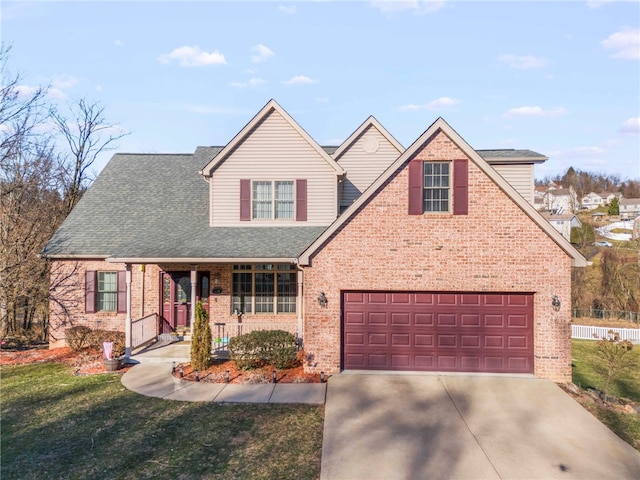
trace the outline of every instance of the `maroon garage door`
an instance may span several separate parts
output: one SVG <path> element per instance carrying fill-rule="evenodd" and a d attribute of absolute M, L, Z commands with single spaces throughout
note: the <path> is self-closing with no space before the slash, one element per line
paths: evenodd
<path fill-rule="evenodd" d="M 525 294 L 410 292 L 343 292 L 343 369 L 466 372 L 521 373 L 533 373 L 533 294 Z"/>

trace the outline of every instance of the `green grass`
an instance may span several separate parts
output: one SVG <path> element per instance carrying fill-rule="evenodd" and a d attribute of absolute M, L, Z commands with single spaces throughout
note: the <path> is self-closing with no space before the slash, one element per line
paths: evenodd
<path fill-rule="evenodd" d="M 580 399 L 580 403 L 613 432 L 640 452 L 640 414 L 630 414 L 606 407 L 587 399 Z M 604 384 L 604 379 L 598 373 L 593 365 L 593 351 L 596 345 L 596 341 L 584 340 L 572 340 L 573 383 L 582 388 L 593 388 L 602 391 Z M 626 398 L 635 402 L 640 402 L 640 368 L 635 367 L 632 371 L 624 373 L 618 380 L 613 383 L 610 389 L 610 395 Z M 640 359 L 640 346 L 636 346 L 628 353 Z"/>
<path fill-rule="evenodd" d="M 602 391 L 605 383 L 602 375 L 597 372 L 594 360 L 594 352 L 597 342 L 592 340 L 572 340 L 572 361 L 573 369 L 572 380 L 574 384 L 582 388 L 593 388 Z M 634 368 L 629 371 L 620 374 L 618 378 L 612 381 L 609 394 L 613 396 L 626 398 L 636 402 L 640 402 L 640 368 Z M 628 354 L 636 357 L 640 364 L 640 346 L 636 345 Z"/>
<path fill-rule="evenodd" d="M 53 478 L 60 479 L 306 479 L 319 478 L 322 442 L 323 407 L 267 404 L 235 405 L 170 401 L 141 396 L 124 389 L 117 374 L 73 376 L 68 367 L 58 364 L 32 364 L 0 368 L 2 387 L 0 391 L 1 413 L 0 477 L 4 480 Z"/>

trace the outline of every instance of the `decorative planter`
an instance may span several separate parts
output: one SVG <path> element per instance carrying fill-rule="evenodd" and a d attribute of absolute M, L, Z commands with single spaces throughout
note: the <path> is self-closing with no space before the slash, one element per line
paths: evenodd
<path fill-rule="evenodd" d="M 121 360 L 118 358 L 113 358 L 111 359 L 106 359 L 104 360 L 104 364 L 106 371 L 111 372 L 113 372 L 118 370 L 122 367 Z"/>

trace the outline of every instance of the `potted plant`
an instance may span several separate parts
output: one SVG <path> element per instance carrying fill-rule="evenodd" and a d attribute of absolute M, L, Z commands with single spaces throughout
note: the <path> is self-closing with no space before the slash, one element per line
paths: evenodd
<path fill-rule="evenodd" d="M 118 357 L 114 357 L 113 353 L 114 342 L 108 341 L 103 342 L 103 352 L 104 364 L 106 371 L 111 372 L 116 371 L 121 368 L 121 359 Z"/>

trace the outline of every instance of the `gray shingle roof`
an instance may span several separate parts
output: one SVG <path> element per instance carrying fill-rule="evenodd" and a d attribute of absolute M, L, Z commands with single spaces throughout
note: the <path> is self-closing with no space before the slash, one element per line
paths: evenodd
<path fill-rule="evenodd" d="M 217 153 L 216 147 L 201 147 L 193 154 L 116 154 L 108 164 L 43 250 L 42 255 L 60 258 L 68 257 L 97 256 L 124 258 L 295 258 L 324 231 L 325 227 L 209 227 L 208 184 L 198 172 L 207 162 L 208 155 Z"/>
<path fill-rule="evenodd" d="M 475 150 L 479 155 L 490 164 L 505 163 L 516 163 L 526 161 L 536 163 L 541 163 L 549 159 L 547 157 L 539 153 L 530 150 L 522 149 L 517 150 L 515 149 L 496 149 L 492 150 Z"/>

